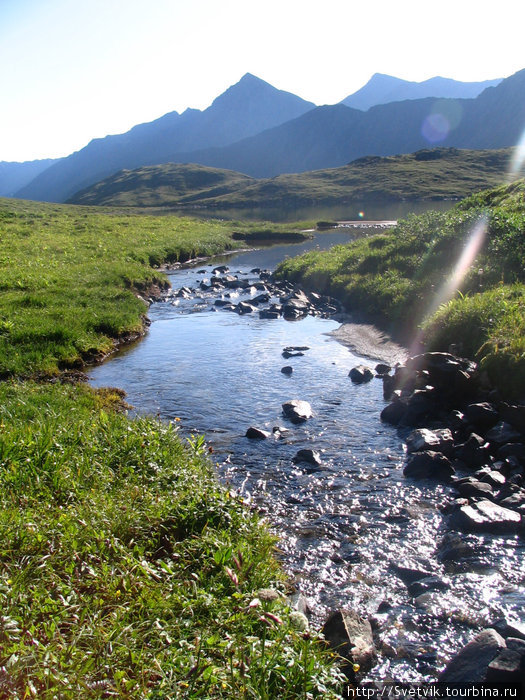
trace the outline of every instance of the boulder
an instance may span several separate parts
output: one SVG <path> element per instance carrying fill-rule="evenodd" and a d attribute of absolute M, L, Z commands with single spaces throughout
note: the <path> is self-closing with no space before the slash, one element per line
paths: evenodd
<path fill-rule="evenodd" d="M 364 365 L 358 365 L 351 369 L 348 375 L 353 383 L 361 384 L 369 381 L 374 378 L 374 373 L 372 369 Z"/>
<path fill-rule="evenodd" d="M 307 401 L 301 400 L 291 400 L 282 404 L 283 415 L 294 423 L 302 423 L 313 416 L 311 405 Z"/>
<path fill-rule="evenodd" d="M 391 562 L 389 568 L 408 586 L 423 579 L 427 579 L 433 575 L 427 562 L 420 563 L 419 561 L 405 560 L 400 562 Z"/>
<path fill-rule="evenodd" d="M 291 375 L 293 372 L 293 367 L 289 366 L 283 366 L 281 369 L 281 373 L 288 375 Z"/>
<path fill-rule="evenodd" d="M 239 302 L 235 308 L 237 312 L 241 315 L 242 315 L 254 312 L 256 310 L 255 307 L 248 303 L 246 302 L 242 301 L 240 302 Z"/>
<path fill-rule="evenodd" d="M 450 461 L 444 454 L 434 451 L 426 451 L 424 452 L 414 452 L 408 456 L 406 465 L 403 472 L 405 476 L 418 479 L 436 479 L 440 481 L 448 482 L 455 473 L 455 471 Z"/>
<path fill-rule="evenodd" d="M 311 464 L 315 466 L 320 466 L 322 463 L 321 457 L 319 452 L 308 448 L 300 449 L 296 454 L 293 459 L 294 463 L 305 462 Z"/>
<path fill-rule="evenodd" d="M 473 479 L 466 479 L 456 482 L 454 485 L 460 495 L 466 498 L 487 498 L 492 501 L 494 494 L 493 488 L 490 484 Z"/>
<path fill-rule="evenodd" d="M 405 414 L 406 414 L 407 408 L 406 404 L 401 401 L 394 401 L 386 406 L 381 412 L 380 417 L 384 422 L 394 425 L 398 425 L 402 421 Z"/>
<path fill-rule="evenodd" d="M 450 586 L 450 580 L 431 575 L 413 582 L 408 586 L 408 591 L 411 596 L 415 598 L 430 591 L 438 591 L 447 590 Z"/>
<path fill-rule="evenodd" d="M 525 676 L 525 648 L 507 648 L 502 650 L 490 663 L 487 670 L 486 679 L 487 683 L 518 683 L 522 682 Z"/>
<path fill-rule="evenodd" d="M 467 468 L 477 469 L 491 463 L 491 457 L 488 444 L 486 444 L 484 439 L 473 432 L 465 442 L 457 446 L 455 453 L 455 457 L 463 462 Z"/>
<path fill-rule="evenodd" d="M 508 443 L 515 443 L 520 441 L 522 437 L 521 433 L 517 430 L 509 423 L 502 421 L 498 423 L 485 434 L 485 439 L 490 443 L 502 446 Z"/>
<path fill-rule="evenodd" d="M 432 430 L 421 428 L 412 431 L 406 438 L 407 449 L 408 453 L 426 451 L 440 452 L 446 454 L 450 454 L 454 444 L 452 433 L 448 428 L 444 429 Z"/>
<path fill-rule="evenodd" d="M 251 426 L 246 432 L 245 437 L 252 439 L 265 439 L 271 436 L 271 432 Z"/>
<path fill-rule="evenodd" d="M 509 533 L 514 533 L 518 531 L 521 523 L 521 514 L 485 499 L 470 504 L 462 506 L 450 515 L 449 524 L 454 528 L 462 531 L 475 532 L 484 532 L 496 534 Z"/>
<path fill-rule="evenodd" d="M 371 669 L 376 657 L 376 653 L 370 621 L 351 611 L 338 610 L 330 615 L 323 626 L 322 631 L 325 638 L 332 649 L 349 662 L 344 664 L 342 670 L 352 683 L 356 681 L 356 672 L 353 665 L 358 665 L 360 675 L 366 673 Z"/>
<path fill-rule="evenodd" d="M 457 654 L 452 658 L 438 677 L 438 681 L 444 683 L 471 683 L 482 682 L 487 679 L 488 668 L 491 663 L 505 647 L 505 640 L 494 629 L 488 628 L 478 634 Z"/>
<path fill-rule="evenodd" d="M 393 368 L 389 365 L 384 363 L 378 363 L 375 367 L 375 371 L 377 375 L 377 376 L 382 377 L 389 374 Z"/>
<path fill-rule="evenodd" d="M 493 427 L 499 421 L 499 414 L 492 404 L 485 402 L 473 403 L 467 406 L 465 410 L 465 414 L 469 422 L 477 427 L 482 431 Z"/>

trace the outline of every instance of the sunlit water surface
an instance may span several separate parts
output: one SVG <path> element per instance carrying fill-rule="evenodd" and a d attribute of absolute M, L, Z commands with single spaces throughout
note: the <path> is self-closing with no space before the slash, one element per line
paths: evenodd
<path fill-rule="evenodd" d="M 97 386 L 119 386 L 127 391 L 127 399 L 140 414 L 155 414 L 168 421 L 179 417 L 182 434 L 205 434 L 222 481 L 238 491 L 263 514 L 279 536 L 283 563 L 299 591 L 307 597 L 315 621 L 320 624 L 331 608 L 343 606 L 376 617 L 380 661 L 368 677 L 400 681 L 431 679 L 463 642 L 503 614 L 520 619 L 524 603 L 524 573 L 521 542 L 515 538 L 465 537 L 476 552 L 461 566 L 446 570 L 437 560 L 436 545 L 447 530 L 438 507 L 447 497 L 447 487 L 403 478 L 404 444 L 396 429 L 379 421 L 379 414 L 384 404 L 380 380 L 354 386 L 348 377 L 349 369 L 363 361 L 328 335 L 339 323 L 311 316 L 296 322 L 212 310 L 217 293 L 199 292 L 188 299 L 171 299 L 151 305 L 149 314 L 152 324 L 145 338 L 91 371 L 91 382 Z M 318 245 L 325 247 L 348 240 L 352 233 L 336 231 L 301 246 L 282 246 L 235 255 L 227 260 L 231 272 L 257 280 L 253 267 L 271 268 L 285 256 Z M 450 579 L 450 589 L 426 594 L 416 603 L 390 565 L 407 561 Z M 183 286 L 195 289 L 221 260 L 176 271 L 169 275 L 174 291 Z M 281 403 L 296 398 L 310 401 L 315 416 L 302 425 L 293 425 L 282 416 Z M 283 437 L 253 441 L 243 436 L 250 425 L 271 431 L 276 425 L 289 428 Z M 292 461 L 297 451 L 307 446 L 321 452 L 321 468 Z M 309 346 L 303 356 L 284 359 L 282 353 L 286 346 Z M 293 375 L 280 373 L 284 364 L 293 366 Z M 247 295 L 231 292 L 234 303 Z"/>

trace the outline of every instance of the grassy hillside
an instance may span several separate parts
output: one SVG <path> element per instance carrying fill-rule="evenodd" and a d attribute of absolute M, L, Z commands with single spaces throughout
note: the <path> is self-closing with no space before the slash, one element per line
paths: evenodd
<path fill-rule="evenodd" d="M 156 269 L 163 263 L 189 259 L 199 255 L 210 255 L 243 245 L 242 235 L 250 236 L 275 231 L 290 234 L 290 226 L 269 226 L 252 223 L 207 221 L 175 216 L 130 215 L 123 212 L 62 205 L 43 204 L 4 199 L 0 204 L 0 377 L 52 373 L 64 368 L 81 366 L 84 360 L 92 360 L 114 350 L 115 343 L 141 334 L 147 305 L 141 297 L 152 287 L 162 287 L 167 284 L 166 277 Z"/>
<path fill-rule="evenodd" d="M 268 179 L 259 180 L 237 173 L 194 165 L 171 164 L 121 172 L 75 195 L 71 201 L 82 204 L 183 207 L 187 206 L 226 207 L 257 207 L 287 205 L 338 204 L 383 200 L 389 201 L 462 198 L 480 189 L 495 186 L 504 182 L 513 149 L 486 151 L 434 148 L 411 154 L 386 157 L 366 157 L 342 167 L 296 174 L 287 174 Z"/>
<path fill-rule="evenodd" d="M 152 419 L 128 420 L 119 390 L 93 390 L 59 373 L 59 368 L 74 366 L 114 347 L 115 340 L 141 330 L 146 305 L 136 294 L 166 281 L 154 266 L 163 262 L 221 251 L 232 247 L 232 225 L 167 216 L 157 218 L 76 207 L 0 200 L 0 369 L 7 379 L 0 384 L 0 697 L 75 700 L 79 698 L 257 698 L 340 697 L 340 673 L 304 616 L 289 609 L 284 596 L 288 588 L 274 557 L 274 538 L 236 495 L 218 484 L 203 438 L 182 441 L 176 426 Z M 43 375 L 48 381 L 40 383 L 22 377 Z"/>
<path fill-rule="evenodd" d="M 239 173 L 192 164 L 181 164 L 170 163 L 161 165 L 143 167 L 135 170 L 123 170 L 96 184 L 77 193 L 69 201 L 76 204 L 91 205 L 156 207 L 163 206 L 170 207 L 221 196 L 227 195 L 245 187 L 252 182 L 253 178 Z"/>
<path fill-rule="evenodd" d="M 447 349 L 450 343 L 458 345 L 464 354 L 479 359 L 495 384 L 507 392 L 524 397 L 525 391 L 525 179 L 474 196 L 445 213 L 430 212 L 420 216 L 410 216 L 389 232 L 364 238 L 348 245 L 335 247 L 328 252 L 313 252 L 281 263 L 277 275 L 299 281 L 307 287 L 339 297 L 349 310 L 373 319 L 399 336 L 409 345 L 416 339 L 423 339 L 431 349 Z M 466 254 L 477 245 L 481 247 L 474 257 Z"/>

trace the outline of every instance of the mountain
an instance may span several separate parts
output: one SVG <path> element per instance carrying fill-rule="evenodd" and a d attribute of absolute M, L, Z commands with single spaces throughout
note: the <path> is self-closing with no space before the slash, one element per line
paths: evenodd
<path fill-rule="evenodd" d="M 16 192 L 25 186 L 41 173 L 53 164 L 57 162 L 57 159 L 44 159 L 38 160 L 19 162 L 0 161 L 0 196 L 7 197 L 13 197 Z"/>
<path fill-rule="evenodd" d="M 337 167 L 367 155 L 385 156 L 413 152 L 435 145 L 447 147 L 483 149 L 506 148 L 519 143 L 525 121 L 525 69 L 489 88 L 474 99 L 439 99 L 429 98 L 390 103 L 373 107 L 366 112 L 349 108 L 342 104 L 318 107 L 291 121 L 226 147 L 171 154 L 168 159 L 177 162 L 190 162 L 238 171 L 258 178 L 271 177 L 281 174 Z"/>
<path fill-rule="evenodd" d="M 308 206 L 314 204 L 342 204 L 371 201 L 397 201 L 405 199 L 459 199 L 479 190 L 499 185 L 505 181 L 513 149 L 487 150 L 460 150 L 452 148 L 421 149 L 417 153 L 385 157 L 367 156 L 342 167 L 296 174 L 286 174 L 270 179 L 255 179 L 238 173 L 191 164 L 168 164 L 144 167 L 133 171 L 122 171 L 73 196 L 68 203 L 89 205 L 155 207 L 258 208 L 267 207 Z"/>
<path fill-rule="evenodd" d="M 316 106 L 288 92 L 279 90 L 248 72 L 241 80 L 215 99 L 211 106 L 204 111 L 189 109 L 182 114 L 171 112 L 154 121 L 136 126 L 126 133 L 93 140 L 84 148 L 63 159 L 17 192 L 17 197 L 47 201 L 63 201 L 76 192 L 120 170 L 147 165 L 169 162 L 167 155 L 182 150 L 193 150 L 227 145 L 288 121 L 312 109 Z"/>
<path fill-rule="evenodd" d="M 442 98 L 476 98 L 485 88 L 498 85 L 502 79 L 489 80 L 480 82 L 463 82 L 441 77 L 434 77 L 421 82 L 408 81 L 376 72 L 364 86 L 340 102 L 346 106 L 364 111 L 368 110 L 372 106 L 411 99 L 422 99 L 427 97 Z"/>
<path fill-rule="evenodd" d="M 147 166 L 133 170 L 123 170 L 75 194 L 67 203 L 91 205 L 158 207 L 178 206 L 195 202 L 202 202 L 212 198 L 225 196 L 243 189 L 255 181 L 251 177 L 231 171 L 216 169 L 194 164 L 167 163 L 159 165 Z"/>

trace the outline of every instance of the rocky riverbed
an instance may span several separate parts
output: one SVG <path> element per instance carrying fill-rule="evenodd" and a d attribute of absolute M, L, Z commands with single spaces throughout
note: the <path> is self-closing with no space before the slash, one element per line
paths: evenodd
<path fill-rule="evenodd" d="M 204 264 L 172 273 L 172 290 L 150 308 L 151 328 L 145 339 L 92 372 L 98 383 L 122 386 L 137 409 L 158 414 L 168 420 L 181 417 L 181 429 L 189 434 L 205 433 L 221 479 L 261 512 L 280 535 L 283 563 L 295 583 L 300 604 L 317 626 L 331 620 L 325 632 L 334 642 L 350 629 L 364 652 L 356 680 L 434 680 L 458 651 L 486 627 L 515 630 L 520 625 L 525 598 L 523 587 L 523 546 L 519 527 L 501 533 L 471 529 L 454 522 L 453 514 L 490 509 L 482 500 L 503 508 L 505 488 L 514 494 L 515 474 L 507 471 L 520 455 L 504 454 L 496 445 L 487 439 L 487 432 L 507 419 L 503 401 L 493 395 L 472 363 L 446 356 L 449 375 L 438 384 L 439 370 L 407 358 L 404 350 L 371 327 L 349 323 L 338 329 L 332 319 L 345 320 L 337 301 L 272 281 L 269 269 L 249 263 Z M 491 403 L 497 413 L 495 423 L 483 432 L 466 407 L 483 403 Z M 286 407 L 292 401 L 308 403 L 312 413 L 296 416 Z M 474 469 L 460 460 L 479 452 L 489 460 Z M 381 360 L 380 366 L 349 373 L 367 357 Z M 429 461 L 437 470 L 421 472 Z M 346 648 L 352 651 L 355 639 L 347 640 Z M 386 406 L 382 387 L 392 402 Z M 457 384 L 454 401 L 449 390 Z"/>

